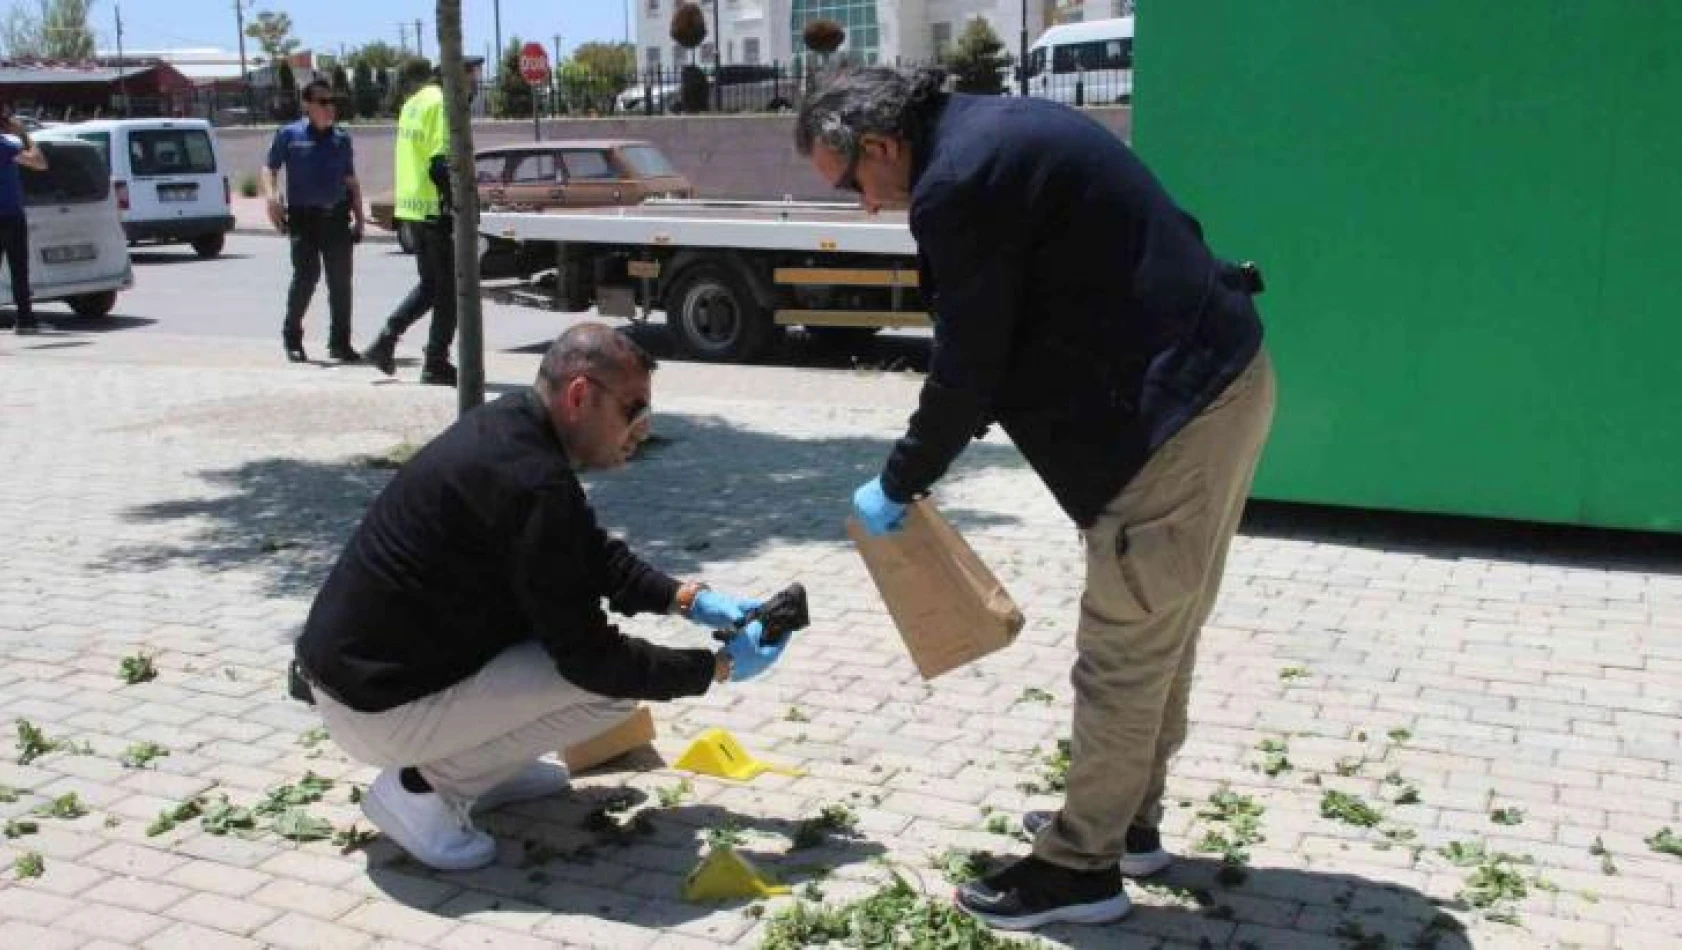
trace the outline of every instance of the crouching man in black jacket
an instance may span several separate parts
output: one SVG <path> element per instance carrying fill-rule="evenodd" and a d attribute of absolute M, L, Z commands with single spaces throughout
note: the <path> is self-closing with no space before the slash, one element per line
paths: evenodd
<path fill-rule="evenodd" d="M 762 646 L 759 623 L 749 623 L 721 649 L 670 649 L 624 635 L 609 623 L 601 601 L 620 614 L 675 613 L 707 629 L 731 629 L 757 604 L 663 575 L 599 528 L 574 470 L 619 468 L 648 434 L 653 359 L 627 337 L 597 323 L 567 330 L 548 350 L 532 389 L 503 397 L 463 416 L 407 462 L 369 508 L 318 595 L 296 646 L 296 658 L 333 740 L 355 759 L 382 769 L 364 797 L 363 810 L 374 824 L 419 861 L 444 871 L 477 868 L 495 860 L 495 842 L 471 824 L 471 811 L 559 792 L 569 782 L 565 768 L 539 757 L 599 734 L 632 712 L 637 699 L 662 700 L 705 693 L 713 683 L 752 678 L 771 666 L 786 645 Z"/>
<path fill-rule="evenodd" d="M 1210 610 L 1274 409 L 1274 380 L 1251 295 L 1259 289 L 1259 273 L 1215 259 L 1197 227 L 1117 136 L 1076 110 L 1042 100 L 944 94 L 938 72 L 907 77 L 888 69 L 864 69 L 840 76 L 805 102 L 796 125 L 796 146 L 834 186 L 860 193 L 867 209 L 906 208 L 921 260 L 920 287 L 935 317 L 933 357 L 917 410 L 879 475 L 856 491 L 853 510 L 870 531 L 894 531 L 908 502 L 926 492 L 985 424 L 999 422 L 1085 537 L 1086 581 L 1077 628 L 1071 765 L 1063 809 L 1026 815 L 1023 826 L 1036 836 L 1033 855 L 959 891 L 959 906 L 997 926 L 1019 930 L 1057 921 L 1095 923 L 1118 919 L 1131 908 L 1120 878 L 1155 873 L 1170 862 L 1157 835 L 1168 763 L 1186 736 L 1188 698 L 1200 629 Z"/>

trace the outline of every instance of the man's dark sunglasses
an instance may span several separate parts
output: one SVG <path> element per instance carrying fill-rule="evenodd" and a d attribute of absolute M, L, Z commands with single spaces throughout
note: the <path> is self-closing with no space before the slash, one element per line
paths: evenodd
<path fill-rule="evenodd" d="M 862 145 L 857 145 L 843 173 L 838 180 L 834 182 L 833 187 L 839 190 L 861 193 L 862 189 L 857 178 L 857 169 L 863 153 Z"/>
<path fill-rule="evenodd" d="M 336 99 L 331 97 L 324 98 L 306 98 L 304 101 L 309 104 L 337 107 L 338 103 Z"/>
<path fill-rule="evenodd" d="M 651 414 L 651 405 L 643 400 L 628 401 L 621 397 L 617 390 L 591 375 L 583 374 L 582 378 L 599 387 L 611 395 L 619 404 L 627 426 L 634 426 L 648 419 Z"/>

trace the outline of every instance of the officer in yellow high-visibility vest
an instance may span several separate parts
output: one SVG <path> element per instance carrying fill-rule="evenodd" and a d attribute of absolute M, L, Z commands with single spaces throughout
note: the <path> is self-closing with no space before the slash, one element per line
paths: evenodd
<path fill-rule="evenodd" d="M 401 110 L 394 149 L 395 179 L 394 217 L 400 222 L 411 222 L 416 238 L 415 258 L 420 282 L 393 311 L 379 337 L 363 351 L 363 359 L 389 376 L 395 372 L 395 345 L 403 333 L 430 310 L 433 314 L 420 382 L 455 387 L 458 373 L 449 358 L 457 323 L 453 239 L 453 206 L 449 174 L 449 135 L 441 75 L 435 68 L 431 81 L 408 98 Z M 483 57 L 464 58 L 470 100 L 478 86 Z"/>

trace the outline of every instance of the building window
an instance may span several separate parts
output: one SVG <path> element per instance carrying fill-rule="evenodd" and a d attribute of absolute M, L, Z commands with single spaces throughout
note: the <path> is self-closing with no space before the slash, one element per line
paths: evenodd
<path fill-rule="evenodd" d="M 662 64 L 662 48 L 650 46 L 646 48 L 645 54 L 646 58 L 646 65 L 652 67 L 660 67 Z"/>
<path fill-rule="evenodd" d="M 656 16 L 660 13 L 660 0 L 647 0 L 647 15 Z"/>
<path fill-rule="evenodd" d="M 760 62 L 760 40 L 757 38 L 747 38 L 743 40 L 743 59 L 746 64 L 753 65 L 758 65 Z"/>
<path fill-rule="evenodd" d="M 715 46 L 710 42 L 705 42 L 699 48 L 699 57 L 701 62 L 708 63 L 713 62 Z"/>
<path fill-rule="evenodd" d="M 846 38 L 840 52 L 845 53 L 847 59 L 860 62 L 875 62 L 878 56 L 881 42 L 876 0 L 792 0 L 790 17 L 792 48 L 799 54 L 804 54 L 803 30 L 807 23 L 820 19 L 830 19 L 840 24 L 846 32 Z"/>
<path fill-rule="evenodd" d="M 944 60 L 951 50 L 952 42 L 952 25 L 948 22 L 939 22 L 931 24 L 930 35 L 932 51 L 937 60 Z"/>

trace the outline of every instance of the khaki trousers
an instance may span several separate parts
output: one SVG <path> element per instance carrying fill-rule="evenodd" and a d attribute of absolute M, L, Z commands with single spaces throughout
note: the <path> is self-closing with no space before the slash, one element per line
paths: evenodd
<path fill-rule="evenodd" d="M 597 735 L 623 720 L 636 709 L 636 701 L 606 698 L 583 690 L 560 676 L 550 656 L 533 640 L 506 649 L 471 677 L 440 692 L 376 714 L 354 711 L 316 690 L 316 705 L 334 742 L 355 760 L 381 768 L 416 767 L 436 791 L 461 800 L 471 800 L 509 779 L 538 758 Z"/>
<path fill-rule="evenodd" d="M 1237 530 L 1263 444 L 1271 427 L 1277 391 L 1271 362 L 1265 348 L 1212 404 L 1161 447 L 1084 535 L 1087 573 L 1077 632 L 1070 770 L 1063 809 L 1035 840 L 1034 853 L 1045 861 L 1091 871 L 1113 865 L 1123 855 L 1128 826 L 1156 827 L 1161 819 L 1168 763 L 1186 739 L 1188 702 L 1200 630 L 1215 603 L 1230 542 Z"/>

